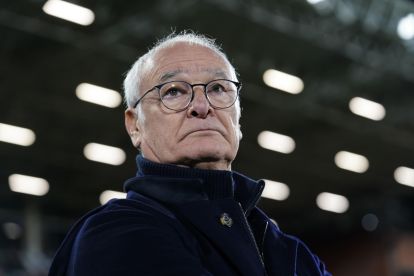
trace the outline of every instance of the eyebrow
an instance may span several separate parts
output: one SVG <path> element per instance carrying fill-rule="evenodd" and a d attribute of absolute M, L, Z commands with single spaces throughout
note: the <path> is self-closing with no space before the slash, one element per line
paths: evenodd
<path fill-rule="evenodd" d="M 164 82 L 169 80 L 182 73 L 188 72 L 187 71 L 182 69 L 179 69 L 163 74 L 159 79 L 160 82 Z M 228 78 L 227 74 L 222 70 L 220 69 L 206 69 L 205 71 L 214 73 L 214 77 L 221 78 Z"/>
<path fill-rule="evenodd" d="M 225 72 L 221 70 L 216 70 L 215 72 L 215 76 L 219 78 L 229 78 Z"/>
<path fill-rule="evenodd" d="M 174 77 L 179 74 L 185 72 L 181 69 L 179 69 L 174 71 L 168 72 L 162 75 L 159 79 L 160 82 L 164 82 Z"/>

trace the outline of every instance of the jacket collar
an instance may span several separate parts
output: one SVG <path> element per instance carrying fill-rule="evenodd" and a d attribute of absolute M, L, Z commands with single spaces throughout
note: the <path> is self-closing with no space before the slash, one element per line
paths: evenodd
<path fill-rule="evenodd" d="M 139 155 L 137 158 L 138 169 L 137 176 L 126 181 L 124 185 L 125 192 L 133 191 L 167 204 L 176 205 L 193 201 L 206 200 L 214 200 L 228 198 L 233 198 L 241 204 L 247 216 L 257 203 L 264 188 L 264 181 L 255 181 L 239 173 L 232 171 L 208 170 L 181 167 L 168 164 L 161 164 L 153 162 Z"/>

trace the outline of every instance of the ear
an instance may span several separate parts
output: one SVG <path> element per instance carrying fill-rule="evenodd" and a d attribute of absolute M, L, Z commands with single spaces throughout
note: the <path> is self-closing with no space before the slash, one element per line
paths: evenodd
<path fill-rule="evenodd" d="M 236 130 L 237 132 L 237 136 L 239 140 L 239 142 L 240 142 L 243 136 L 242 133 L 241 129 L 241 125 L 239 123 L 237 130 Z"/>
<path fill-rule="evenodd" d="M 130 108 L 128 108 L 125 112 L 125 126 L 128 133 L 134 146 L 134 147 L 139 148 L 141 143 L 141 133 L 139 129 L 139 127 L 137 115 L 134 109 Z"/>

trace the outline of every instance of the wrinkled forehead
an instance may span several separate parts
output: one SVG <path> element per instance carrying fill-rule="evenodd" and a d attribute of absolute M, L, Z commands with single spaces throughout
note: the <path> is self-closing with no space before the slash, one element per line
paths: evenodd
<path fill-rule="evenodd" d="M 196 68 L 191 66 L 185 67 L 187 66 L 184 66 L 179 68 L 171 70 L 167 70 L 164 72 L 160 72 L 159 76 L 157 76 L 157 81 L 163 83 L 161 82 L 165 82 L 176 79 L 178 77 L 182 76 L 189 75 L 192 73 L 198 73 L 202 74 L 202 73 L 207 75 L 211 78 L 218 79 L 231 79 L 231 74 L 230 72 L 218 67 L 217 68 L 203 67 L 201 66 Z"/>
<path fill-rule="evenodd" d="M 158 50 L 154 55 L 152 66 L 149 77 L 154 81 L 160 83 L 174 79 L 181 76 L 185 76 L 190 74 L 204 74 L 212 78 L 224 78 L 233 80 L 237 80 L 234 70 L 230 63 L 224 56 L 205 46 L 194 44 L 196 45 L 183 42 L 179 42 L 175 44 Z"/>

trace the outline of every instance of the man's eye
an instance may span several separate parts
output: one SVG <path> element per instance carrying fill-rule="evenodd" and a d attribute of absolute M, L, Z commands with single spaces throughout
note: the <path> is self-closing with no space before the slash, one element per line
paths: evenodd
<path fill-rule="evenodd" d="M 175 88 L 174 88 L 167 90 L 164 96 L 174 97 L 179 95 L 181 94 L 179 90 Z"/>
<path fill-rule="evenodd" d="M 211 86 L 209 90 L 209 92 L 216 92 L 214 93 L 226 92 L 226 90 L 223 86 L 219 84 L 214 84 L 216 85 Z"/>
<path fill-rule="evenodd" d="M 177 87 L 173 87 L 166 90 L 161 93 L 162 95 L 162 99 L 172 99 L 180 97 L 186 94 L 186 93 L 185 89 L 181 89 Z"/>

